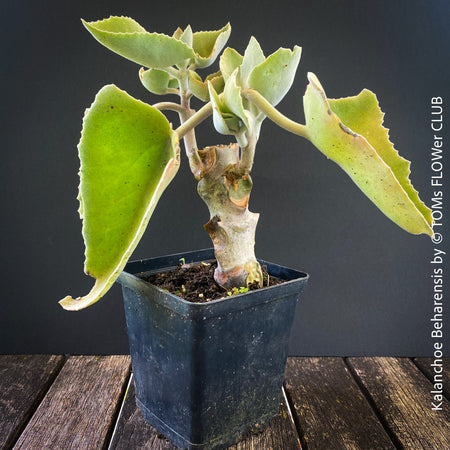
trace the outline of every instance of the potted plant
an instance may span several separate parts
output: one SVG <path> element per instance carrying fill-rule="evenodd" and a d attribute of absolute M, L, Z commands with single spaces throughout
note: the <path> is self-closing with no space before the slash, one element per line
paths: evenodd
<path fill-rule="evenodd" d="M 153 95 L 178 95 L 179 101 L 163 101 L 150 105 L 135 99 L 114 85 L 103 86 L 85 115 L 79 152 L 81 162 L 79 200 L 86 249 L 85 272 L 97 280 L 87 296 L 79 298 L 65 297 L 60 303 L 66 310 L 80 310 L 99 300 L 116 280 L 122 284 L 138 402 L 147 420 L 182 448 L 215 448 L 231 444 L 253 426 L 266 422 L 277 412 L 287 353 L 287 342 L 298 296 L 308 279 L 306 274 L 257 260 L 254 253 L 255 230 L 259 216 L 248 209 L 252 181 L 250 176 L 261 124 L 267 117 L 286 130 L 308 140 L 342 168 L 383 213 L 409 233 L 433 235 L 431 211 L 420 199 L 409 180 L 409 162 L 399 156 L 382 125 L 383 117 L 375 94 L 366 89 L 352 98 L 328 99 L 317 77 L 311 73 L 304 98 L 305 124 L 300 124 L 286 117 L 275 108 L 291 87 L 301 55 L 301 48 L 280 49 L 266 58 L 254 36 L 250 40 L 243 55 L 231 48 L 224 49 L 231 31 L 229 23 L 217 31 L 193 32 L 190 27 L 177 29 L 172 36 L 148 32 L 132 18 L 111 17 L 97 22 L 83 22 L 88 31 L 104 46 L 141 66 L 138 78 Z M 198 193 L 209 208 L 210 218 L 205 227 L 213 242 L 214 252 L 207 250 L 127 263 L 142 235 L 160 197 L 177 172 L 180 162 L 179 141 L 182 137 L 190 170 L 198 183 Z M 190 303 L 145 281 L 144 276 L 165 271 L 181 262 L 184 268 L 192 268 L 194 263 L 208 265 L 215 258 L 214 281 L 224 292 L 224 299 L 198 303 Z M 211 117 L 217 133 L 234 136 L 234 143 L 197 149 L 195 127 Z M 175 130 L 163 114 L 164 110 L 177 111 L 181 124 Z M 219 56 L 220 70 L 203 77 L 197 71 L 213 65 Z M 266 288 L 266 278 L 283 278 L 285 283 Z M 192 96 L 205 103 L 198 111 L 191 108 Z M 268 273 L 264 276 L 261 266 L 267 266 Z"/>

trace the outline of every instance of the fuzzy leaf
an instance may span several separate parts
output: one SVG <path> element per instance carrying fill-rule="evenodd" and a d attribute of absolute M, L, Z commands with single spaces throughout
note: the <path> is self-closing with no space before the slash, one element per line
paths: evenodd
<path fill-rule="evenodd" d="M 191 28 L 189 24 L 184 31 L 180 28 L 179 28 L 174 32 L 173 37 L 185 43 L 190 47 L 192 47 L 193 41 L 193 33 Z"/>
<path fill-rule="evenodd" d="M 201 78 L 196 72 L 189 70 L 189 87 L 194 96 L 198 98 L 203 101 L 209 101 L 209 92 L 207 82 L 210 81 L 215 91 L 219 94 L 223 92 L 224 86 L 224 81 L 220 71 L 209 75 L 206 78 L 203 82 Z"/>
<path fill-rule="evenodd" d="M 225 84 L 224 81 L 223 77 L 220 71 L 214 73 L 210 74 L 206 77 L 205 81 L 206 85 L 208 81 L 212 84 L 215 90 L 219 95 L 223 92 Z"/>
<path fill-rule="evenodd" d="M 210 95 L 210 100 L 213 107 L 213 121 L 216 131 L 225 135 L 242 135 L 242 123 L 239 117 L 236 116 L 227 106 L 223 99 L 223 94 L 219 96 L 210 81 L 207 81 Z"/>
<path fill-rule="evenodd" d="M 184 31 L 180 28 L 179 28 L 174 32 L 173 37 L 183 42 L 189 46 L 191 48 L 192 48 L 193 42 L 193 33 L 191 28 L 189 24 L 186 29 Z M 179 63 L 178 62 L 177 67 L 181 69 L 185 69 L 189 64 L 191 61 L 190 59 L 186 59 L 183 63 Z"/>
<path fill-rule="evenodd" d="M 149 69 L 145 70 L 142 67 L 139 72 L 139 76 L 142 83 L 149 91 L 155 94 L 161 95 L 166 94 L 168 89 L 172 87 L 170 83 L 175 83 L 175 86 L 178 87 L 178 80 L 171 78 L 169 74 L 165 71 L 160 69 Z"/>
<path fill-rule="evenodd" d="M 274 106 L 279 103 L 289 90 L 292 85 L 301 55 L 301 47 L 295 46 L 293 51 L 287 49 L 281 48 L 268 57 L 265 61 L 254 68 L 250 74 L 248 80 L 248 86 L 256 90 L 261 94 Z"/>
<path fill-rule="evenodd" d="M 185 43 L 175 38 L 163 34 L 153 33 L 149 33 L 145 29 L 132 19 L 127 17 L 111 17 L 104 20 L 93 22 L 87 22 L 83 20 L 83 24 L 96 39 L 107 48 L 132 61 L 149 68 L 162 68 L 171 66 L 175 64 L 182 64 L 188 59 L 194 58 L 194 51 Z"/>
<path fill-rule="evenodd" d="M 228 112 L 226 108 L 221 99 L 215 90 L 211 82 L 207 82 L 208 86 L 210 98 L 211 103 L 213 107 L 213 120 L 214 126 L 217 132 L 221 134 L 228 135 L 232 134 L 223 116 Z"/>
<path fill-rule="evenodd" d="M 206 31 L 196 32 L 193 34 L 192 47 L 196 54 L 195 63 L 196 67 L 201 68 L 206 68 L 213 64 L 219 54 L 222 50 L 229 38 L 231 31 L 231 27 L 228 22 L 222 29 L 215 31 Z"/>
<path fill-rule="evenodd" d="M 257 40 L 252 36 L 246 49 L 244 55 L 240 69 L 240 86 L 247 88 L 248 77 L 255 67 L 264 62 L 265 58 L 262 50 Z"/>
<path fill-rule="evenodd" d="M 433 234 L 431 212 L 420 200 L 409 180 L 409 162 L 400 157 L 389 140 L 387 131 L 382 125 L 383 114 L 380 110 L 375 95 L 369 91 L 364 91 L 355 97 L 333 100 L 329 102 L 319 81 L 314 74 L 308 74 L 309 84 L 304 97 L 305 118 L 309 136 L 314 145 L 342 168 L 383 213 L 405 230 L 414 234 Z"/>
<path fill-rule="evenodd" d="M 224 79 L 226 81 L 231 75 L 235 70 L 237 68 L 241 65 L 243 60 L 243 56 L 241 55 L 235 50 L 229 47 L 225 49 L 220 58 L 220 69 Z"/>
<path fill-rule="evenodd" d="M 236 79 L 238 71 L 237 68 L 226 82 L 223 94 L 223 99 L 227 109 L 241 119 L 241 120 L 247 129 L 250 127 L 249 124 L 248 119 L 244 110 L 241 93 L 241 88 L 237 84 Z"/>
<path fill-rule="evenodd" d="M 59 302 L 67 310 L 78 310 L 89 306 L 105 294 L 119 275 L 139 241 L 162 193 L 177 172 L 179 164 L 178 137 L 172 130 L 166 118 L 156 109 L 135 99 L 112 84 L 101 89 L 84 119 L 82 135 L 79 147 L 79 155 L 81 163 L 79 196 L 83 221 L 83 235 L 86 247 L 85 272 L 97 279 L 89 295 L 76 299 L 68 296 Z"/>

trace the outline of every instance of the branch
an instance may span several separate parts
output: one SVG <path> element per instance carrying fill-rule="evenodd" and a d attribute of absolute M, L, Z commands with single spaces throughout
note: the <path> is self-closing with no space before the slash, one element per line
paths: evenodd
<path fill-rule="evenodd" d="M 177 112 L 180 114 L 184 112 L 184 110 L 182 106 L 176 103 L 170 102 L 160 102 L 153 105 L 152 106 L 157 109 L 160 110 L 169 110 Z"/>
<path fill-rule="evenodd" d="M 274 122 L 282 128 L 290 132 L 298 135 L 310 140 L 307 127 L 292 120 L 285 116 L 281 113 L 268 102 L 260 93 L 253 89 L 247 89 L 243 91 L 243 96 L 253 103 L 265 114 Z"/>
<path fill-rule="evenodd" d="M 191 116 L 184 122 L 175 131 L 179 136 L 181 138 L 185 136 L 188 132 L 192 130 L 212 114 L 212 107 L 211 102 L 209 102 Z"/>
<path fill-rule="evenodd" d="M 255 151 L 257 140 L 253 134 L 248 137 L 248 142 L 246 146 L 241 150 L 241 159 L 239 164 L 238 173 L 242 176 L 246 175 L 250 173 L 253 166 Z"/>

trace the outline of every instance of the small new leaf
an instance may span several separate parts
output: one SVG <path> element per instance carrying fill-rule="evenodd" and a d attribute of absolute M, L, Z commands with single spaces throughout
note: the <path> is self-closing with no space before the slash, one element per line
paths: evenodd
<path fill-rule="evenodd" d="M 223 99 L 227 109 L 241 119 L 242 122 L 248 130 L 249 124 L 247 116 L 244 109 L 241 93 L 241 88 L 237 84 L 236 80 L 238 71 L 238 69 L 236 69 L 226 82 L 223 94 Z"/>
<path fill-rule="evenodd" d="M 225 49 L 220 58 L 220 69 L 224 79 L 226 81 L 231 75 L 235 70 L 237 68 L 241 65 L 243 60 L 243 56 L 241 55 L 235 50 L 229 47 Z"/>
<path fill-rule="evenodd" d="M 209 75 L 206 78 L 203 82 L 201 78 L 195 71 L 189 70 L 189 88 L 193 95 L 203 101 L 209 101 L 208 81 L 211 83 L 215 91 L 218 94 L 222 93 L 224 88 L 224 81 L 220 71 Z"/>
<path fill-rule="evenodd" d="M 174 33 L 173 37 L 184 42 L 190 47 L 192 47 L 193 41 L 193 33 L 191 28 L 189 24 L 184 31 L 180 28 L 177 28 L 177 29 Z"/>
<path fill-rule="evenodd" d="M 142 83 L 146 89 L 155 94 L 162 95 L 168 93 L 168 89 L 170 89 L 174 87 L 178 87 L 178 80 L 170 76 L 166 71 L 159 69 L 147 69 L 141 68 L 139 72 L 139 77 Z"/>
<path fill-rule="evenodd" d="M 413 234 L 433 234 L 432 226 L 433 222 L 430 209 L 420 200 L 409 179 L 409 162 L 399 156 L 389 139 L 387 129 L 382 126 L 383 114 L 379 108 L 375 94 L 364 89 L 358 96 L 329 101 L 317 77 L 310 73 L 308 77 L 310 82 L 304 97 L 305 118 L 309 136 L 314 145 L 342 168 L 383 213 L 398 225 Z"/>
<path fill-rule="evenodd" d="M 245 134 L 245 126 L 241 118 L 232 111 L 224 100 L 225 91 L 219 96 L 210 81 L 207 81 L 210 95 L 210 99 L 213 109 L 213 121 L 216 131 L 224 135 L 232 135 L 236 136 L 241 147 L 245 147 L 247 144 L 247 140 Z"/>
<path fill-rule="evenodd" d="M 249 87 L 247 86 L 248 78 L 253 69 L 257 66 L 265 61 L 264 54 L 257 40 L 252 36 L 246 49 L 244 55 L 242 62 L 240 66 L 240 85 L 245 88 Z"/>

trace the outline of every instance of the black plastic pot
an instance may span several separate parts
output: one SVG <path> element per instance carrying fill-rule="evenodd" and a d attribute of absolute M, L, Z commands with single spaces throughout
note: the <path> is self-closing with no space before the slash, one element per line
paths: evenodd
<path fill-rule="evenodd" d="M 269 421 L 278 412 L 287 354 L 288 340 L 299 294 L 304 288 L 308 278 L 307 274 L 262 261 L 267 267 L 270 275 L 289 280 L 282 284 L 206 303 L 191 303 L 147 283 L 141 279 L 155 272 L 163 272 L 179 264 L 180 258 L 184 258 L 186 263 L 214 260 L 213 250 L 202 250 L 128 263 L 118 280 L 122 284 L 136 392 L 136 401 L 147 421 L 179 447 L 185 449 L 216 449 L 231 445 L 253 428 Z"/>

